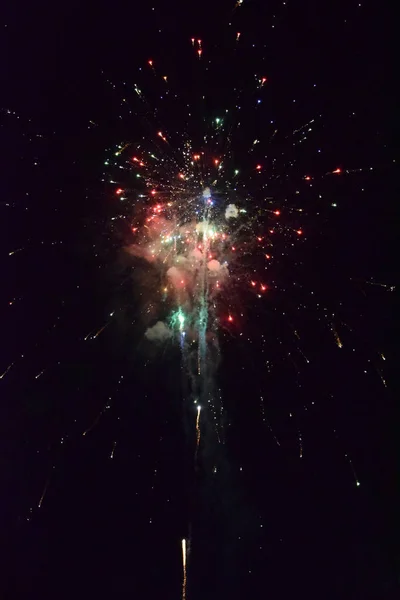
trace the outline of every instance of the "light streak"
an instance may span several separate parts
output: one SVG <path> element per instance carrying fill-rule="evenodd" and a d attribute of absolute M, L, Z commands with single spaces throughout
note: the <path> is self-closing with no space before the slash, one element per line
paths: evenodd
<path fill-rule="evenodd" d="M 195 460 L 196 460 L 200 442 L 201 431 L 200 428 L 200 417 L 201 407 L 197 405 L 196 429 L 196 445 Z"/>
<path fill-rule="evenodd" d="M 9 371 L 15 363 L 14 362 L 10 364 L 6 369 L 0 376 L 0 380 L 1 378 L 2 380 Z"/>
<path fill-rule="evenodd" d="M 186 600 L 187 575 L 187 556 L 186 543 L 186 539 L 182 539 L 182 568 L 183 572 L 182 593 L 182 600 Z"/>
<path fill-rule="evenodd" d="M 47 480 L 46 480 L 42 494 L 38 503 L 38 508 L 41 508 L 45 496 L 50 482 L 50 478 L 49 476 Z"/>
<path fill-rule="evenodd" d="M 110 454 L 110 459 L 113 459 L 114 458 L 114 454 L 117 442 L 115 441 L 114 440 L 112 450 Z"/>

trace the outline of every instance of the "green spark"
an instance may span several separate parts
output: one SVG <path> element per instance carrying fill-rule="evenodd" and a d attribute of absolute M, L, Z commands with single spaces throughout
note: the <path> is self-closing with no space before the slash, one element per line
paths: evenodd
<path fill-rule="evenodd" d="M 180 308 L 170 316 L 170 325 L 173 327 L 178 326 L 181 333 L 183 330 L 186 318 L 181 308 Z"/>

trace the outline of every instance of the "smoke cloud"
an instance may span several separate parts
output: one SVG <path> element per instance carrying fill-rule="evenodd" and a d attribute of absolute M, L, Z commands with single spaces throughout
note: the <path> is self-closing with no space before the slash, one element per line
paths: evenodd
<path fill-rule="evenodd" d="M 163 343 L 169 339 L 173 336 L 173 332 L 166 326 L 164 322 L 158 321 L 155 325 L 147 329 L 145 333 L 145 337 L 150 341 L 157 343 Z"/>
<path fill-rule="evenodd" d="M 239 214 L 239 212 L 235 204 L 229 204 L 226 209 L 225 212 L 225 219 L 228 220 L 231 218 L 237 218 Z"/>

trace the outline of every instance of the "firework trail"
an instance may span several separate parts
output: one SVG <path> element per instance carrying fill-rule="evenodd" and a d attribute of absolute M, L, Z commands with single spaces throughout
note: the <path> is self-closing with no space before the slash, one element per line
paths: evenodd
<path fill-rule="evenodd" d="M 116 167 L 116 179 L 109 177 L 112 192 L 120 203 L 119 215 L 112 217 L 113 227 L 126 242 L 125 251 L 131 258 L 143 306 L 142 313 L 145 339 L 149 344 L 168 347 L 173 344 L 180 349 L 182 370 L 190 388 L 184 400 L 184 413 L 188 416 L 193 439 L 195 471 L 199 461 L 200 437 L 208 443 L 211 435 L 220 444 L 223 408 L 220 394 L 216 393 L 215 376 L 219 358 L 218 334 L 224 330 L 237 337 L 247 302 L 258 301 L 276 286 L 269 273 L 280 257 L 294 255 L 293 246 L 305 239 L 303 208 L 296 197 L 301 191 L 285 196 L 282 188 L 273 195 L 266 196 L 267 185 L 273 186 L 296 163 L 282 152 L 282 164 L 278 165 L 275 149 L 271 165 L 261 163 L 270 156 L 258 154 L 259 139 L 249 140 L 248 155 L 249 161 L 241 171 L 234 162 L 233 127 L 240 128 L 226 115 L 210 119 L 203 116 L 197 124 L 204 123 L 200 146 L 196 150 L 187 121 L 183 118 L 175 138 L 160 122 L 158 106 L 153 108 L 138 85 L 134 84 L 134 101 L 139 104 L 138 113 L 149 128 L 148 134 L 135 144 L 122 142 L 105 162 L 106 167 Z M 275 124 L 267 136 L 270 144 L 283 143 L 292 148 L 305 142 L 316 122 L 313 117 L 280 140 Z M 266 76 L 258 74 L 245 90 L 251 103 L 268 88 Z M 298 187 L 307 190 L 315 183 L 315 176 L 296 173 Z M 184 575 L 183 597 L 186 597 L 186 540 L 182 540 Z M 319 177 L 339 177 L 348 172 L 336 167 Z M 203 51 L 202 41 L 192 38 L 192 45 L 200 59 Z M 299 455 L 303 456 L 302 432 L 298 429 Z M 342 348 L 342 342 L 332 323 L 332 330 L 338 347 Z M 93 330 L 84 339 L 95 338 L 106 328 L 106 324 L 93 335 Z M 263 412 L 263 418 L 279 447 L 279 442 Z M 155 61 L 149 60 L 148 65 L 158 78 Z M 298 349 L 306 363 L 310 362 L 299 346 Z M 100 414 L 83 436 L 97 424 Z M 163 86 L 168 77 L 162 76 Z"/>
<path fill-rule="evenodd" d="M 182 567 L 183 571 L 182 592 L 182 600 L 186 600 L 186 594 L 187 576 L 186 572 L 187 566 L 187 556 L 186 543 L 186 539 L 182 539 Z"/>

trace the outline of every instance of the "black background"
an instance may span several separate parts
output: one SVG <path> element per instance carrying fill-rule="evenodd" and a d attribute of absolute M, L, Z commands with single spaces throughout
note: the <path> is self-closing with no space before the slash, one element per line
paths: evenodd
<path fill-rule="evenodd" d="M 1 215 L 2 370 L 15 361 L 1 384 L 2 585 L 4 598 L 41 597 L 179 598 L 181 582 L 180 539 L 192 535 L 187 598 L 308 597 L 389 598 L 396 588 L 393 505 L 393 447 L 390 426 L 393 407 L 395 331 L 394 314 L 395 294 L 366 280 L 394 284 L 395 201 L 394 149 L 388 13 L 363 2 L 245 3 L 233 13 L 233 2 L 97 4 L 14 4 L 5 8 L 1 25 L 1 160 L 3 177 Z M 114 307 L 125 265 L 115 261 L 118 245 L 109 231 L 110 195 L 101 181 L 106 148 L 135 137 L 137 122 L 120 119 L 118 104 L 107 82 L 136 81 L 137 68 L 151 58 L 161 61 L 183 98 L 199 83 L 190 61 L 190 37 L 199 36 L 217 67 L 210 79 L 217 110 L 230 100 L 229 82 L 265 68 L 271 87 L 268 110 L 285 133 L 321 114 L 312 145 L 298 155 L 298 176 L 311 169 L 326 200 L 324 206 L 307 205 L 309 233 L 296 262 L 273 273 L 279 284 L 262 311 L 249 305 L 244 338 L 221 334 L 222 359 L 218 377 L 228 416 L 225 455 L 218 458 L 222 473 L 212 481 L 202 473 L 193 485 L 189 467 L 192 448 L 182 424 L 181 372 L 176 352 L 144 359 L 140 349 L 141 328 L 127 330 L 124 320 L 88 345 L 82 337 L 103 324 Z M 307 286 L 343 321 L 341 354 L 311 307 L 295 319 L 310 366 L 295 377 L 278 344 L 294 345 L 278 312 L 293 314 Z M 253 40 L 257 48 L 244 47 L 238 73 L 226 61 L 232 29 Z M 279 448 L 260 416 L 259 396 L 265 397 L 268 420 L 281 444 Z M 336 168 L 364 168 L 360 173 L 335 179 L 322 176 Z M 271 341 L 266 351 L 275 368 L 266 373 L 260 329 Z M 282 292 L 293 278 L 303 281 L 300 291 Z M 90 433 L 82 435 L 109 401 L 113 400 Z M 303 433 L 304 457 L 298 460 L 298 429 Z M 170 129 L 181 117 L 177 111 L 166 116 Z M 47 479 L 49 483 L 41 510 L 36 508 Z M 379 363 L 388 387 L 384 387 L 375 367 Z M 23 246 L 26 250 L 9 257 L 8 252 Z M 245 143 L 237 151 L 246 162 Z M 115 458 L 108 459 L 116 440 Z M 322 159 L 314 150 L 322 145 Z"/>

